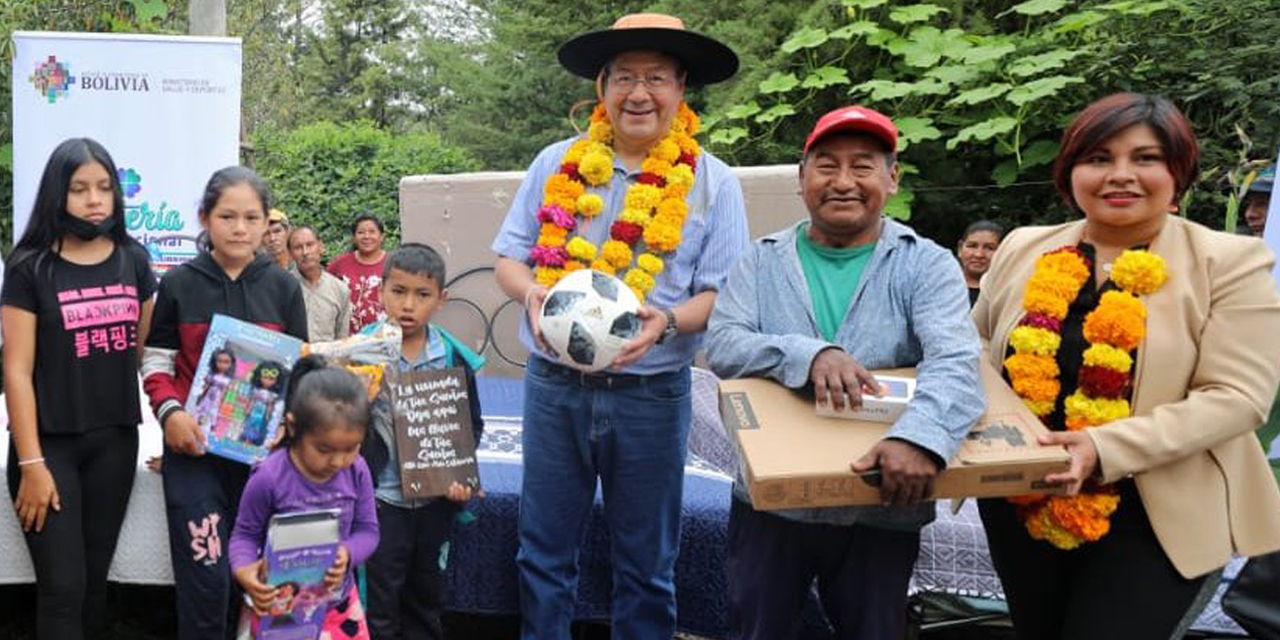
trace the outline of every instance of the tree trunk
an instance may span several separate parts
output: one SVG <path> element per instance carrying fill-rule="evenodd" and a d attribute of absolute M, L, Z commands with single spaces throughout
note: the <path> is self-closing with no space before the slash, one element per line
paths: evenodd
<path fill-rule="evenodd" d="M 188 0 L 189 30 L 189 35 L 206 36 L 226 36 L 226 0 Z"/>

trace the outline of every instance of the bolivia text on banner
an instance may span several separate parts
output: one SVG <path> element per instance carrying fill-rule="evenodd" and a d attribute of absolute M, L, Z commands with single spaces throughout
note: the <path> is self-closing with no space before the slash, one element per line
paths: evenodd
<path fill-rule="evenodd" d="M 117 165 L 125 197 L 125 217 L 130 233 L 146 246 L 159 273 L 196 255 L 197 207 L 205 183 L 214 171 L 239 162 L 241 75 L 241 44 L 238 38 L 206 38 L 112 34 L 15 32 L 12 86 L 14 149 L 14 238 L 19 238 L 27 223 L 44 164 L 52 150 L 67 137 L 91 137 L 106 146 Z"/>

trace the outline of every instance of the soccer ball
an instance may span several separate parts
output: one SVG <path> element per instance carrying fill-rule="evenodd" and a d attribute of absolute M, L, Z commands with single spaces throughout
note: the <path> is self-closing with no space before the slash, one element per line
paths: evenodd
<path fill-rule="evenodd" d="M 606 368 L 615 358 L 626 342 L 638 334 L 641 324 L 637 311 L 640 303 L 632 290 L 617 278 L 595 270 L 581 269 L 564 276 L 550 291 L 543 305 L 538 323 L 544 339 L 552 351 L 551 355 L 564 365 L 588 372 L 594 372 Z"/>

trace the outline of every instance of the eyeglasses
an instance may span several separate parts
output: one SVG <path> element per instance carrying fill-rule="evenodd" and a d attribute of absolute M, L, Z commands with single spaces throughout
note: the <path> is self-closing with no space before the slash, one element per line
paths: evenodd
<path fill-rule="evenodd" d="M 627 73 L 620 73 L 609 76 L 608 83 L 611 88 L 629 93 L 638 85 L 643 84 L 649 92 L 663 91 L 675 85 L 675 80 L 672 75 L 659 73 L 651 73 L 643 76 Z"/>

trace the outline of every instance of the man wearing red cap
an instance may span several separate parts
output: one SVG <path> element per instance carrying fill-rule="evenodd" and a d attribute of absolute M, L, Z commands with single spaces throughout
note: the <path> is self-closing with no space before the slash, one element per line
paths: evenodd
<path fill-rule="evenodd" d="M 749 240 L 740 184 L 722 161 L 703 151 L 694 138 L 699 120 L 682 100 L 686 84 L 709 84 L 729 78 L 737 69 L 737 58 L 726 45 L 685 29 L 679 19 L 659 14 L 634 14 L 619 19 L 612 28 L 578 36 L 560 47 L 559 60 L 571 72 L 595 82 L 599 99 L 587 133 L 546 147 L 532 163 L 492 247 L 499 257 L 494 268 L 500 287 L 529 311 L 520 336 L 531 353 L 526 371 L 523 428 L 524 469 L 519 521 L 522 639 L 561 640 L 568 638 L 577 588 L 578 552 L 599 481 L 612 545 L 612 637 L 616 640 L 659 640 L 672 638 L 675 627 L 674 569 L 679 543 L 683 470 L 691 412 L 690 367 L 718 289 Z M 616 275 L 640 297 L 642 328 L 605 373 L 585 374 L 563 366 L 542 345 L 534 324 L 550 287 L 568 272 L 585 267 Z"/>
<path fill-rule="evenodd" d="M 969 314 L 967 290 L 960 268 L 947 250 L 882 214 L 886 201 L 897 191 L 899 170 L 895 158 L 897 129 L 888 117 L 864 107 L 845 107 L 822 116 L 806 141 L 798 177 L 808 219 L 754 242 L 734 268 L 719 295 L 708 328 L 707 356 L 712 369 L 722 377 L 771 377 L 792 388 L 811 386 L 821 402 L 858 405 L 863 394 L 879 394 L 879 386 L 867 369 L 917 367 L 917 390 L 901 417 L 869 452 L 848 452 L 852 471 L 879 479 L 882 506 L 754 511 L 740 476 L 735 484 L 729 524 L 728 574 L 731 621 L 743 640 L 785 640 L 797 637 L 801 610 L 815 578 L 824 610 L 841 639 L 896 640 L 903 636 L 908 582 L 918 553 L 920 528 L 935 516 L 930 497 L 934 477 L 949 461 L 984 408 L 978 369 L 980 344 Z"/>

